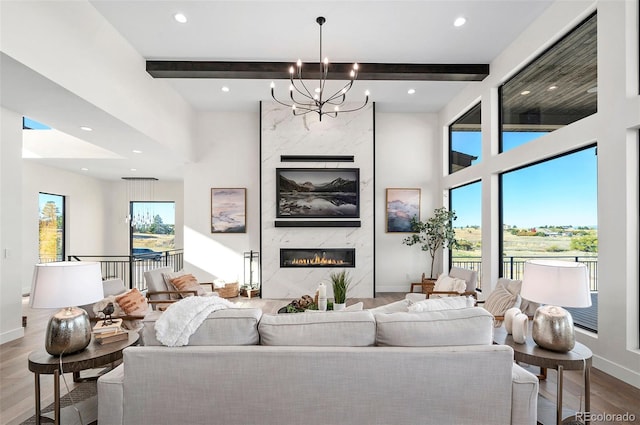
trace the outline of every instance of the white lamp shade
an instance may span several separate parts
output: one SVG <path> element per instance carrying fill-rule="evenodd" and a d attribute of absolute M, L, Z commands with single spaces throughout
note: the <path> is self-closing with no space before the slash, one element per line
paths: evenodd
<path fill-rule="evenodd" d="M 588 271 L 584 263 L 554 260 L 530 260 L 525 263 L 521 294 L 522 298 L 535 302 L 563 307 L 587 307 L 591 306 Z"/>
<path fill-rule="evenodd" d="M 65 308 L 93 303 L 104 298 L 100 262 L 53 262 L 35 265 L 30 296 L 30 307 L 35 308 Z"/>

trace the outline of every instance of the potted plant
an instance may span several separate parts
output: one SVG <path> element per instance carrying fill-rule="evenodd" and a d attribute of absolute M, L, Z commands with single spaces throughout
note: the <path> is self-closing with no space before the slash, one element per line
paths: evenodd
<path fill-rule="evenodd" d="M 347 273 L 348 272 L 344 271 L 339 272 L 335 272 L 330 274 L 330 278 L 332 282 L 334 298 L 334 302 L 333 309 L 337 311 L 345 308 L 346 304 L 346 296 L 351 279 Z"/>
<path fill-rule="evenodd" d="M 415 233 L 403 240 L 403 244 L 411 246 L 417 244 L 421 247 L 422 251 L 427 251 L 431 257 L 430 276 L 434 280 L 434 267 L 435 257 L 438 251 L 442 248 L 454 248 L 457 244 L 453 227 L 453 222 L 457 217 L 454 210 L 450 211 L 444 207 L 434 209 L 433 216 L 423 222 L 419 221 L 415 216 L 411 219 L 411 228 Z"/>

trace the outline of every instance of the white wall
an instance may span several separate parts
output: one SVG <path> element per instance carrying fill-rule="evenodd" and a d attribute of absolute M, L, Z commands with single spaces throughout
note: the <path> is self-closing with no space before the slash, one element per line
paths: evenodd
<path fill-rule="evenodd" d="M 22 310 L 21 303 L 21 287 L 23 275 L 21 268 L 21 253 L 23 244 L 20 224 L 22 213 L 21 209 L 22 191 L 21 183 L 22 125 L 22 116 L 1 107 L 0 112 L 0 259 L 0 344 L 22 337 L 24 333 L 21 323 Z"/>
<path fill-rule="evenodd" d="M 406 246 L 401 242 L 409 234 L 401 233 L 386 233 L 386 188 L 421 188 L 420 219 L 424 220 L 432 214 L 433 209 L 441 206 L 441 199 L 438 198 L 440 169 L 437 160 L 441 155 L 441 144 L 438 137 L 437 116 L 433 114 L 410 114 L 376 113 L 375 119 L 376 131 L 375 138 L 376 154 L 376 187 L 375 191 L 376 239 L 375 243 L 376 255 L 375 269 L 376 277 L 376 291 L 381 292 L 408 292 L 411 282 L 420 282 L 422 273 L 430 274 L 430 262 L 428 254 L 416 246 Z M 436 272 L 442 272 L 442 262 L 440 257 L 436 263 Z"/>
<path fill-rule="evenodd" d="M 484 288 L 493 287 L 498 277 L 498 175 L 502 172 L 597 142 L 598 150 L 598 225 L 599 247 L 598 275 L 599 289 L 598 334 L 577 330 L 577 340 L 588 346 L 594 353 L 593 366 L 640 388 L 638 237 L 638 129 L 640 125 L 638 86 L 638 3 L 619 0 L 603 0 L 595 2 L 556 2 L 491 64 L 491 75 L 483 82 L 469 86 L 440 113 L 439 121 L 444 128 L 469 107 L 482 98 L 483 162 L 442 179 L 444 188 L 453 188 L 478 179 L 483 180 L 482 208 Z M 519 69 L 594 11 L 598 7 L 598 113 L 497 156 L 497 135 L 496 127 L 498 108 L 497 88 Z"/>
<path fill-rule="evenodd" d="M 255 113 L 201 113 L 197 118 L 196 150 L 198 154 L 198 160 L 185 166 L 184 185 L 184 229 L 185 269 L 193 273 L 200 281 L 210 281 L 215 278 L 233 281 L 243 279 L 243 251 L 259 251 L 260 229 L 259 145 L 259 112 L 257 103 Z M 247 232 L 243 234 L 231 234 L 211 233 L 211 188 L 247 188 L 246 218 Z"/>

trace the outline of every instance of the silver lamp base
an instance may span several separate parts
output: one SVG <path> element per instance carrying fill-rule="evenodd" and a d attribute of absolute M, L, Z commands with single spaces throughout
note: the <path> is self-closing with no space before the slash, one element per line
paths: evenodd
<path fill-rule="evenodd" d="M 573 349 L 575 345 L 575 336 L 573 320 L 571 314 L 566 310 L 561 307 L 545 305 L 538 308 L 535 313 L 533 321 L 532 332 L 532 337 L 536 344 L 543 348 L 553 351 L 562 352 L 567 352 Z"/>
<path fill-rule="evenodd" d="M 88 346 L 91 340 L 91 326 L 88 314 L 82 308 L 70 307 L 59 311 L 51 317 L 48 323 L 45 340 L 45 348 L 48 353 L 55 356 L 70 354 L 83 350 Z"/>

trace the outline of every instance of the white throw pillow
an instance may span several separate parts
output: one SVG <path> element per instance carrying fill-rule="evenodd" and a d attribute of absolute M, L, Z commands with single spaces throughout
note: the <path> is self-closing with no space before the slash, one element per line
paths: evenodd
<path fill-rule="evenodd" d="M 359 311 L 363 310 L 363 302 L 360 302 L 353 304 L 346 307 L 342 310 L 341 309 L 342 312 L 355 311 Z"/>
<path fill-rule="evenodd" d="M 408 311 L 414 313 L 430 311 L 435 311 L 455 309 L 468 308 L 469 305 L 466 297 L 446 297 L 444 298 L 428 299 L 414 303 L 408 307 Z"/>
<path fill-rule="evenodd" d="M 453 278 L 449 276 L 441 276 L 436 282 L 434 288 L 434 292 L 456 292 L 461 293 L 466 291 L 466 281 L 458 278 Z"/>

